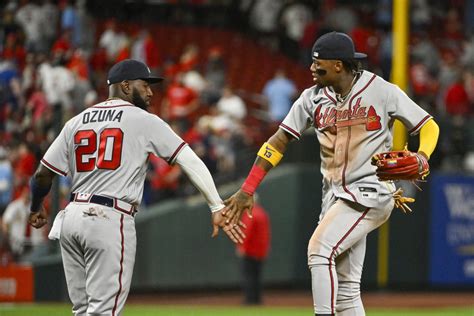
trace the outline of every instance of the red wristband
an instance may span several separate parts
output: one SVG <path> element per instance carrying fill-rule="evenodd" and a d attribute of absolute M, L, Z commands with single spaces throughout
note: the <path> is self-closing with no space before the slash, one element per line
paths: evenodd
<path fill-rule="evenodd" d="M 247 178 L 243 184 L 241 188 L 242 191 L 250 195 L 253 195 L 260 183 L 268 172 L 259 166 L 255 165 L 254 164 Z"/>

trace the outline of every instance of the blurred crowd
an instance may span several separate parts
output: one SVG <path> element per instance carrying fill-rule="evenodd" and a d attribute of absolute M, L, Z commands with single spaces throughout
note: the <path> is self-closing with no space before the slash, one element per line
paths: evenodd
<path fill-rule="evenodd" d="M 111 65 L 123 59 L 132 58 L 146 62 L 153 72 L 167 77 L 166 84 L 155 92 L 155 104 L 151 110 L 170 123 L 171 127 L 189 144 L 208 166 L 218 184 L 236 179 L 247 171 L 262 137 L 258 132 L 267 128 L 272 131 L 285 116 L 299 90 L 283 69 L 275 69 L 274 75 L 251 101 L 258 106 L 251 111 L 246 93 L 231 86 L 227 74 L 229 59 L 224 58 L 221 47 L 215 45 L 205 50 L 193 43 L 188 43 L 177 56 L 165 56 L 148 28 L 144 25 L 131 32 L 114 19 L 102 20 L 94 16 L 87 0 L 10 0 L 1 3 L 0 49 L 0 212 L 3 216 L 1 228 L 14 258 L 25 254 L 26 246 L 18 248 L 12 244 L 32 245 L 45 243 L 45 231 L 33 238 L 25 222 L 28 206 L 28 182 L 41 157 L 64 123 L 75 114 L 107 97 L 106 74 Z M 411 29 L 410 43 L 409 96 L 434 115 L 441 128 L 441 138 L 438 149 L 432 160 L 433 167 L 445 170 L 474 170 L 474 1 L 442 1 L 412 0 L 410 9 Z M 247 0 L 243 1 L 188 1 L 194 8 L 214 3 L 233 8 L 226 23 L 233 21 L 235 28 L 275 51 L 282 51 L 296 62 L 309 67 L 311 48 L 315 38 L 330 30 L 342 31 L 351 35 L 358 51 L 368 53 L 367 68 L 385 78 L 390 79 L 392 52 L 392 5 L 390 0 L 361 1 L 354 4 L 350 1 Z M 169 198 L 194 194 L 193 187 L 184 179 L 179 167 L 169 165 L 161 159 L 151 156 L 143 203 L 147 205 Z M 62 206 L 67 203 L 68 182 L 61 179 Z M 187 23 L 199 20 L 191 11 L 186 17 Z M 19 235 L 24 236 L 20 241 L 12 242 Z M 171 5 L 177 1 L 162 1 Z"/>

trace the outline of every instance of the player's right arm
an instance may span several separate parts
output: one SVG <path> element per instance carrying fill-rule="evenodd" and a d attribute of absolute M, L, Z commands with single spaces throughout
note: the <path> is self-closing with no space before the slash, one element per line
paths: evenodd
<path fill-rule="evenodd" d="M 30 182 L 31 200 L 30 213 L 28 221 L 33 227 L 38 228 L 44 226 L 47 222 L 47 215 L 42 206 L 43 201 L 45 197 L 49 192 L 51 188 L 53 180 L 56 174 L 65 175 L 68 173 L 69 169 L 68 165 L 67 140 L 69 121 L 61 131 L 46 152 Z"/>
<path fill-rule="evenodd" d="M 30 211 L 28 222 L 34 227 L 39 228 L 43 226 L 47 223 L 47 215 L 42 207 L 42 204 L 45 197 L 49 192 L 51 188 L 55 173 L 50 170 L 41 164 L 40 164 L 38 168 L 33 176 L 30 181 L 31 198 L 31 202 Z"/>
<path fill-rule="evenodd" d="M 313 124 L 313 106 L 315 98 L 321 101 L 320 90 L 314 86 L 303 91 L 299 98 L 294 102 L 289 112 L 281 124 L 277 132 L 268 139 L 262 146 L 257 154 L 257 158 L 244 183 L 240 189 L 233 195 L 225 201 L 226 208 L 223 213 L 227 218 L 227 223 L 237 223 L 246 209 L 250 218 L 253 205 L 253 194 L 267 173 L 278 164 L 286 150 L 290 140 L 299 139 L 302 133 Z"/>
<path fill-rule="evenodd" d="M 233 195 L 225 201 L 226 207 L 223 213 L 227 218 L 227 223 L 237 223 L 240 219 L 244 211 L 248 212 L 249 217 L 252 217 L 252 210 L 254 202 L 253 195 L 261 182 L 269 171 L 273 168 L 277 166 L 284 154 L 290 141 L 295 138 L 282 129 L 278 129 L 276 133 L 269 138 L 267 142 L 264 143 L 257 154 L 257 157 L 245 181 L 240 189 Z"/>

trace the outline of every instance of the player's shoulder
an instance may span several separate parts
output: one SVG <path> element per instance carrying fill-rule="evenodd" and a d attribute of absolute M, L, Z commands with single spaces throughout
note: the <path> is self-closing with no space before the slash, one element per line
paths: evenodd
<path fill-rule="evenodd" d="M 133 104 L 127 101 L 121 99 L 115 98 L 111 98 L 113 99 L 108 99 L 92 106 L 85 110 L 104 109 L 125 109 L 132 110 L 136 108 Z"/>
<path fill-rule="evenodd" d="M 394 83 L 389 82 L 380 76 L 371 72 L 367 70 L 363 70 L 358 81 L 359 87 L 364 91 L 370 91 L 369 93 L 375 93 L 380 96 L 386 95 L 391 95 L 397 89 L 397 85 L 393 84 Z M 370 88 L 368 89 L 366 90 L 366 88 Z"/>
<path fill-rule="evenodd" d="M 363 70 L 361 73 L 359 81 L 366 85 L 369 84 L 373 85 L 378 88 L 383 87 L 392 88 L 393 84 L 387 81 L 382 77 L 378 75 L 367 70 Z"/>
<path fill-rule="evenodd" d="M 152 114 L 142 108 L 138 107 L 131 103 L 120 99 L 110 99 L 94 105 L 84 111 L 105 110 L 109 112 L 113 111 L 115 113 L 123 112 L 127 113 L 127 117 L 132 117 L 140 119 L 143 119 L 154 114 Z"/>
<path fill-rule="evenodd" d="M 302 97 L 305 98 L 311 99 L 319 95 L 322 95 L 323 93 L 322 88 L 317 85 L 314 85 L 310 87 L 303 90 L 303 91 L 301 94 Z"/>

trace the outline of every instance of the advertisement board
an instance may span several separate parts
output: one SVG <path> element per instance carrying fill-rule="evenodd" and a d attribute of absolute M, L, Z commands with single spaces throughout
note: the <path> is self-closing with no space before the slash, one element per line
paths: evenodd
<path fill-rule="evenodd" d="M 474 285 L 474 176 L 435 175 L 430 179 L 431 185 L 431 213 L 430 236 L 430 282 L 434 285 Z"/>

